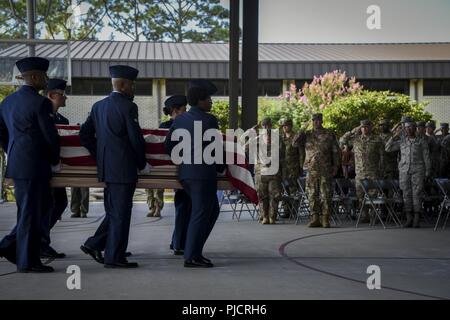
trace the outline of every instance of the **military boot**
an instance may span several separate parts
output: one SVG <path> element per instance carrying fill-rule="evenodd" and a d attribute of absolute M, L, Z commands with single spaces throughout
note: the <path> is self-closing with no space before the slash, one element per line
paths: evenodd
<path fill-rule="evenodd" d="M 420 215 L 419 213 L 415 213 L 414 216 L 413 223 L 413 227 L 416 228 L 420 228 Z"/>
<path fill-rule="evenodd" d="M 153 216 L 154 217 L 161 217 L 161 208 L 158 202 L 157 204 L 156 202 L 155 206 L 155 210 Z"/>
<path fill-rule="evenodd" d="M 413 217 L 411 213 L 409 212 L 407 212 L 406 215 L 407 220 L 406 223 L 402 225 L 402 227 L 407 228 L 408 228 L 412 227 L 413 223 Z"/>
<path fill-rule="evenodd" d="M 321 227 L 322 226 L 320 221 L 319 216 L 318 214 L 313 214 L 310 222 L 307 226 L 311 228 L 317 227 Z"/>
<path fill-rule="evenodd" d="M 325 228 L 330 228 L 329 217 L 329 215 L 323 215 L 322 218 L 322 227 Z"/>

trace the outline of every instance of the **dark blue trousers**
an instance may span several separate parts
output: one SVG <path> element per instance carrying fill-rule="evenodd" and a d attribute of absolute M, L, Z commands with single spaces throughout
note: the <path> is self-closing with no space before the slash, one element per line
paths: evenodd
<path fill-rule="evenodd" d="M 5 236 L 0 243 L 0 249 L 12 253 L 15 248 L 16 253 L 17 269 L 22 270 L 41 264 L 40 257 L 40 247 L 42 232 L 42 223 L 41 219 L 45 217 L 48 212 L 49 204 L 49 182 L 38 179 L 32 180 L 27 180 L 15 179 L 14 182 L 15 195 L 17 208 L 17 223 L 9 235 Z"/>
<path fill-rule="evenodd" d="M 50 236 L 50 232 L 56 223 L 61 217 L 63 213 L 67 207 L 68 203 L 66 188 L 51 188 L 51 204 L 48 215 L 42 219 L 42 236 L 41 249 L 45 250 L 45 249 L 49 247 L 51 242 Z"/>
<path fill-rule="evenodd" d="M 107 187 L 105 190 L 105 207 L 106 215 L 93 237 L 90 237 L 85 243 L 86 246 L 96 250 L 105 251 L 104 258 L 106 264 L 114 264 L 124 259 L 128 243 L 131 216 L 133 201 L 133 197 L 136 186 L 135 184 L 126 184 L 106 183 Z"/>
<path fill-rule="evenodd" d="M 197 259 L 201 257 L 204 245 L 210 234 L 218 217 L 220 211 L 217 196 L 217 181 L 215 177 L 212 179 L 203 180 L 195 179 L 186 179 L 181 181 L 182 186 L 191 199 L 192 207 L 188 226 L 184 253 L 184 257 L 186 260 Z"/>
<path fill-rule="evenodd" d="M 188 227 L 191 213 L 191 200 L 188 194 L 182 189 L 177 189 L 175 192 L 174 202 L 175 206 L 175 222 L 174 231 L 172 237 L 172 245 L 174 249 L 179 250 L 184 250 L 185 248 L 187 232 Z"/>

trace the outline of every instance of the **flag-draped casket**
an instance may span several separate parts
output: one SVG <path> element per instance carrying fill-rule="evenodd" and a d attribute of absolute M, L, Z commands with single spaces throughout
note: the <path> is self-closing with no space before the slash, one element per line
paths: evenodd
<path fill-rule="evenodd" d="M 91 157 L 87 149 L 82 146 L 78 135 L 80 127 L 68 125 L 57 125 L 58 131 L 60 136 L 61 148 L 61 171 L 55 174 L 52 180 L 52 186 L 81 187 L 102 187 L 104 184 L 97 182 L 95 160 Z M 164 146 L 164 142 L 168 129 L 143 129 L 143 135 L 146 142 L 146 157 L 148 162 L 153 168 L 151 174 L 139 176 L 138 188 L 181 188 L 180 184 L 177 180 L 177 174 L 176 167 L 172 162 L 170 156 L 165 153 Z M 227 150 L 233 150 L 232 159 L 235 160 L 233 164 L 228 164 L 225 175 L 218 175 L 218 189 L 226 190 L 233 189 L 237 189 L 243 193 L 252 202 L 257 203 L 258 200 L 253 178 L 249 169 L 248 163 L 245 160 L 245 153 L 241 146 L 232 138 L 224 136 L 224 143 L 228 145 Z"/>

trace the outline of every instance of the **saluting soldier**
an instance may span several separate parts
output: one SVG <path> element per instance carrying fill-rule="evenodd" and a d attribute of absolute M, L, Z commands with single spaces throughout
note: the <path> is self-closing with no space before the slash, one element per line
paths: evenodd
<path fill-rule="evenodd" d="M 449 168 L 450 166 L 450 152 L 448 149 L 448 143 L 446 142 L 444 143 L 449 135 L 449 124 L 444 122 L 440 123 L 440 128 L 435 131 L 437 132 L 441 131 L 441 135 L 436 135 L 437 140 L 440 147 L 440 159 L 439 166 L 440 164 L 439 173 L 439 177 L 442 178 L 449 178 L 450 176 Z"/>
<path fill-rule="evenodd" d="M 372 179 L 372 180 L 380 178 L 383 165 L 383 156 L 384 144 L 382 140 L 379 136 L 372 133 L 372 125 L 371 121 L 366 119 L 361 121 L 359 126 L 345 134 L 340 141 L 342 145 L 352 146 L 355 156 L 356 186 L 356 190 L 359 201 L 362 203 L 364 192 L 361 185 L 361 181 L 365 179 Z M 362 223 L 370 223 L 370 217 L 366 206 L 362 210 L 361 216 L 363 216 Z"/>
<path fill-rule="evenodd" d="M 3 100 L 0 106 L 0 142 L 8 154 L 7 162 L 6 177 L 14 180 L 14 185 L 17 208 L 17 223 L 12 232 L 0 241 L 0 255 L 17 264 L 17 272 L 34 272 L 38 273 L 55 271 L 52 267 L 43 265 L 40 259 L 40 248 L 42 233 L 42 218 L 48 214 L 49 206 L 50 182 L 52 171 L 56 171 L 59 163 L 60 144 L 58 135 L 52 119 L 52 104 L 49 99 L 39 94 L 39 90 L 44 90 L 47 86 L 48 78 L 46 73 L 49 66 L 49 61 L 39 57 L 29 57 L 17 61 L 16 65 L 24 82 L 20 89 Z"/>
<path fill-rule="evenodd" d="M 272 132 L 272 120 L 269 118 L 264 118 L 261 122 L 261 126 L 264 131 L 257 136 L 255 140 L 248 142 L 251 143 L 257 143 L 257 149 L 254 170 L 255 168 L 255 181 L 260 207 L 260 222 L 263 224 L 275 224 L 278 213 L 279 202 L 281 198 L 281 180 L 282 176 L 281 172 L 284 159 L 285 148 L 282 139 L 279 138 L 279 150 L 274 150 L 272 143 L 272 135 L 278 133 Z M 279 152 L 278 165 L 277 171 L 274 166 L 273 168 L 275 158 L 274 157 L 275 152 Z"/>
<path fill-rule="evenodd" d="M 435 122 L 431 120 L 426 123 L 425 128 L 428 139 L 431 163 L 431 178 L 437 178 L 439 177 L 440 165 L 440 151 L 441 149 L 437 139 L 434 132 L 435 130 Z"/>
<path fill-rule="evenodd" d="M 50 232 L 58 220 L 60 219 L 68 204 L 67 196 L 65 187 L 60 188 L 51 188 L 51 208 L 48 217 L 48 221 L 44 221 L 41 249 L 41 257 L 46 258 L 63 258 L 67 255 L 63 253 L 59 253 L 50 246 Z M 49 79 L 47 89 L 47 98 L 52 102 L 53 120 L 55 125 L 69 125 L 69 120 L 58 112 L 59 109 L 66 106 L 67 97 L 65 93 L 67 82 L 62 79 Z"/>
<path fill-rule="evenodd" d="M 146 162 L 145 151 L 145 143 L 139 123 L 137 105 L 133 102 L 134 94 L 134 83 L 138 73 L 137 69 L 124 65 L 116 65 L 109 68 L 113 87 L 113 92 L 107 97 L 95 103 L 85 123 L 81 126 L 80 137 L 82 145 L 86 147 L 97 162 L 97 174 L 100 182 L 105 182 L 105 207 L 106 215 L 94 236 L 90 237 L 81 248 L 83 252 L 90 255 L 98 262 L 104 262 L 105 268 L 136 268 L 139 264 L 127 260 L 126 255 L 134 193 L 138 179 L 138 170 L 143 174 L 150 172 L 150 165 Z M 100 252 L 104 249 L 104 258 Z"/>
<path fill-rule="evenodd" d="M 280 137 L 283 142 L 284 152 L 284 159 L 280 163 L 282 170 L 282 180 L 288 182 L 288 189 L 289 195 L 294 195 L 298 190 L 297 180 L 302 174 L 303 168 L 304 155 L 301 151 L 301 149 L 293 145 L 293 140 L 296 133 L 293 129 L 293 123 L 292 119 L 282 119 L 280 122 L 282 133 L 281 131 Z M 283 211 L 282 218 L 289 218 L 292 214 L 287 203 L 283 203 Z"/>
<path fill-rule="evenodd" d="M 383 179 L 394 179 L 394 180 L 398 179 L 398 152 L 394 151 L 395 152 L 386 152 L 383 146 L 383 166 L 381 175 Z M 387 119 L 384 119 L 379 122 L 379 136 L 383 142 L 384 146 L 392 136 L 391 128 L 391 120 Z"/>
<path fill-rule="evenodd" d="M 312 115 L 313 129 L 308 131 L 302 130 L 299 132 L 294 140 L 294 145 L 300 147 L 305 154 L 305 162 L 304 166 L 307 171 L 306 185 L 311 215 L 311 220 L 307 227 L 319 227 L 330 228 L 329 218 L 331 213 L 332 185 L 332 179 L 337 173 L 340 163 L 340 150 L 335 134 L 329 130 L 322 127 L 323 117 L 321 113 Z M 322 221 L 319 219 L 322 212 Z"/>
<path fill-rule="evenodd" d="M 431 171 L 431 164 L 428 144 L 423 137 L 416 135 L 416 126 L 414 122 L 405 122 L 404 125 L 405 134 L 401 128 L 397 128 L 392 138 L 390 138 L 385 147 L 386 151 L 391 151 L 400 150 L 399 172 L 400 176 L 399 182 L 403 197 L 403 205 L 407 220 L 403 226 L 408 228 L 412 226 L 418 228 L 420 225 L 420 218 L 422 211 L 422 205 L 424 185 L 425 180 L 430 177 Z"/>

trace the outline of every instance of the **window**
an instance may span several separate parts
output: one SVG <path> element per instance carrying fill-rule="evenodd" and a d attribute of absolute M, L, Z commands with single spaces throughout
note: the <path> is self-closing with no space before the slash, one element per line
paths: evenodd
<path fill-rule="evenodd" d="M 229 94 L 228 85 L 228 80 L 214 80 L 212 81 L 217 88 L 218 90 L 216 94 L 213 95 L 215 96 L 226 96 Z"/>
<path fill-rule="evenodd" d="M 450 79 L 446 79 L 444 80 L 424 80 L 424 96 L 450 96 Z"/>
<path fill-rule="evenodd" d="M 66 91 L 72 95 L 92 95 L 90 80 L 88 79 L 73 78 L 72 80 L 72 84 L 70 88 L 71 89 Z"/>
<path fill-rule="evenodd" d="M 424 95 L 427 96 L 437 96 L 441 95 L 441 81 L 439 80 L 424 80 Z"/>
<path fill-rule="evenodd" d="M 190 80 L 187 79 L 183 80 L 175 80 L 168 79 L 166 82 L 166 96 L 177 95 L 182 94 L 186 95 L 188 90 Z M 228 80 L 217 79 L 211 79 L 211 82 L 217 87 L 218 91 L 212 96 L 227 96 L 229 91 L 228 90 Z"/>
<path fill-rule="evenodd" d="M 449 80 L 445 80 L 443 81 L 442 94 L 445 96 L 450 96 L 450 78 Z"/>
<path fill-rule="evenodd" d="M 311 79 L 308 80 L 306 79 L 302 80 L 296 80 L 295 83 L 297 90 L 302 89 L 306 81 L 306 83 L 309 83 L 313 80 Z"/>
<path fill-rule="evenodd" d="M 185 95 L 187 94 L 187 90 L 188 80 L 175 80 L 169 79 L 167 80 L 166 81 L 166 96 L 179 95 Z"/>
<path fill-rule="evenodd" d="M 388 90 L 393 92 L 405 94 L 409 94 L 409 81 L 407 80 L 357 80 L 362 86 L 363 84 L 364 89 L 371 91 L 384 91 Z"/>
<path fill-rule="evenodd" d="M 258 95 L 263 96 L 278 96 L 281 94 L 282 88 L 282 81 L 276 80 L 264 80 L 258 82 Z"/>
<path fill-rule="evenodd" d="M 152 96 L 153 83 L 151 79 L 137 79 L 135 85 L 135 95 L 138 96 Z"/>
<path fill-rule="evenodd" d="M 112 86 L 111 79 L 92 79 L 90 80 L 92 87 L 92 95 L 96 95 L 103 96 L 108 95 L 110 94 L 112 90 Z"/>

